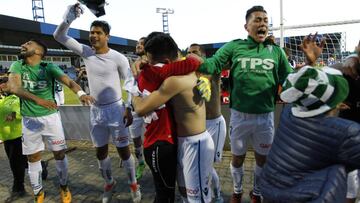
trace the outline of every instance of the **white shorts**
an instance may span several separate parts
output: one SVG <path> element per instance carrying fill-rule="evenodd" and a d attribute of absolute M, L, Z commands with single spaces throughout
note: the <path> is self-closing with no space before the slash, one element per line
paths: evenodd
<path fill-rule="evenodd" d="M 64 92 L 65 91 L 61 91 L 59 92 L 55 92 L 55 97 L 56 103 L 59 107 L 59 105 L 63 105 L 65 103 Z"/>
<path fill-rule="evenodd" d="M 252 142 L 254 150 L 261 155 L 267 155 L 270 149 L 274 136 L 274 114 L 273 112 L 261 114 L 252 114 L 244 113 L 231 109 L 230 127 L 230 132 L 231 150 L 232 154 L 239 156 L 246 153 L 249 140 Z"/>
<path fill-rule="evenodd" d="M 113 142 L 117 147 L 124 147 L 129 145 L 129 137 L 128 128 L 125 127 L 125 123 L 123 121 L 123 117 L 125 109 L 123 105 L 121 100 L 107 105 L 100 106 L 92 105 L 90 109 L 90 133 L 93 144 L 97 147 L 101 147 L 109 143 L 110 135 Z"/>
<path fill-rule="evenodd" d="M 64 133 L 63 127 L 62 126 L 60 114 L 58 112 L 46 116 L 36 117 L 31 117 L 23 116 L 22 121 L 22 128 L 23 138 L 22 147 L 24 155 L 30 155 L 45 149 L 45 145 L 43 141 L 47 141 L 47 146 L 50 151 L 59 151 L 67 148 Z"/>
<path fill-rule="evenodd" d="M 226 137 L 226 123 L 224 118 L 222 115 L 217 118 L 209 120 L 206 120 L 206 128 L 209 133 L 213 139 L 215 152 L 214 157 L 214 162 L 220 162 L 222 158 L 223 150 L 224 145 Z"/>
<path fill-rule="evenodd" d="M 197 135 L 186 137 L 178 137 L 178 160 L 177 179 L 179 187 L 186 187 L 187 199 L 190 203 L 197 202 L 211 202 L 211 191 L 210 187 L 211 181 L 210 182 L 212 167 L 213 169 L 214 149 L 214 144 L 210 135 L 207 131 Z"/>
<path fill-rule="evenodd" d="M 139 117 L 136 113 L 133 113 L 133 122 L 129 127 L 129 129 L 130 135 L 132 139 L 140 137 L 144 134 L 145 130 L 144 121 L 143 117 Z"/>
<path fill-rule="evenodd" d="M 349 172 L 347 178 L 347 191 L 346 198 L 348 198 L 352 199 L 357 197 L 359 187 L 359 183 L 358 170 L 354 170 L 354 171 Z"/>

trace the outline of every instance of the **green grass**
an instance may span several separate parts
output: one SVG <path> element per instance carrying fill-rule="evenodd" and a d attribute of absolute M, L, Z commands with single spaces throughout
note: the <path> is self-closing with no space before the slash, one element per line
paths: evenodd
<path fill-rule="evenodd" d="M 73 93 L 69 88 L 64 85 L 63 84 L 64 91 L 65 101 L 65 105 L 80 105 L 80 102 L 76 94 Z"/>
<path fill-rule="evenodd" d="M 81 104 L 76 94 L 73 93 L 69 88 L 64 85 L 63 84 L 64 91 L 65 101 L 65 105 L 81 105 Z M 125 91 L 123 89 L 122 93 L 122 97 L 125 102 L 127 99 L 127 95 Z"/>

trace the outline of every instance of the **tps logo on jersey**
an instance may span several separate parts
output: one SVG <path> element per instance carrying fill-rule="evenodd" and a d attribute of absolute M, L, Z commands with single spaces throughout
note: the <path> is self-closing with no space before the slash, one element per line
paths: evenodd
<path fill-rule="evenodd" d="M 253 58 L 238 58 L 237 61 L 239 62 L 242 69 L 248 69 L 253 70 L 260 67 L 265 70 L 271 70 L 275 67 L 274 66 L 275 63 L 273 59 L 269 59 Z"/>
<path fill-rule="evenodd" d="M 47 81 L 39 81 L 37 82 L 29 80 L 23 80 L 22 83 L 23 83 L 23 87 L 26 89 L 33 90 L 39 89 L 43 89 L 47 87 Z"/>

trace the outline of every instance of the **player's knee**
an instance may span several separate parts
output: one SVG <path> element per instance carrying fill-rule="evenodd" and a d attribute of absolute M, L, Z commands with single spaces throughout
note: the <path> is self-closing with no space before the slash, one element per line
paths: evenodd
<path fill-rule="evenodd" d="M 238 156 L 239 155 L 234 155 L 233 153 L 232 158 L 232 165 L 237 168 L 241 167 L 242 166 L 245 159 L 246 154 Z"/>
<path fill-rule="evenodd" d="M 39 152 L 37 152 L 33 154 L 26 156 L 28 157 L 28 161 L 32 163 L 35 162 L 42 160 L 41 159 L 41 153 Z"/>
<path fill-rule="evenodd" d="M 65 150 L 61 150 L 59 151 L 53 151 L 54 156 L 55 160 L 63 160 L 65 157 Z"/>
<path fill-rule="evenodd" d="M 117 147 L 117 150 L 119 155 L 122 160 L 128 160 L 131 154 L 130 151 L 129 146 L 125 146 L 127 147 Z"/>
<path fill-rule="evenodd" d="M 262 155 L 255 152 L 255 160 L 257 165 L 261 167 L 265 164 L 267 155 Z"/>
<path fill-rule="evenodd" d="M 137 147 L 141 147 L 142 143 L 142 140 L 140 135 L 139 137 L 133 138 L 134 146 Z"/>
<path fill-rule="evenodd" d="M 104 160 L 108 155 L 108 145 L 104 145 L 106 146 L 98 147 L 96 149 L 96 155 L 98 160 Z"/>

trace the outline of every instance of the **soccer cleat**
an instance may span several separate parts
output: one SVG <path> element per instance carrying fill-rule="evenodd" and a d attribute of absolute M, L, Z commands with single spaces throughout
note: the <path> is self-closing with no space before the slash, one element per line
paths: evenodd
<path fill-rule="evenodd" d="M 237 193 L 233 193 L 231 198 L 230 203 L 241 203 L 242 193 L 236 194 Z"/>
<path fill-rule="evenodd" d="M 142 178 L 143 172 L 145 168 L 145 163 L 143 162 L 139 162 L 138 166 L 136 168 L 136 177 L 137 181 Z"/>
<path fill-rule="evenodd" d="M 60 194 L 62 203 L 70 203 L 72 199 L 72 196 L 70 191 L 68 187 L 66 185 L 64 186 L 60 186 Z"/>
<path fill-rule="evenodd" d="M 104 191 L 102 199 L 102 203 L 109 203 L 111 202 L 113 193 L 116 186 L 116 182 L 114 179 L 112 184 L 105 184 L 104 187 Z"/>
<path fill-rule="evenodd" d="M 137 183 L 134 183 L 130 185 L 131 197 L 134 203 L 140 203 L 141 199 L 141 194 L 140 187 L 141 186 L 137 185 Z"/>
<path fill-rule="evenodd" d="M 43 203 L 45 198 L 45 194 L 43 190 L 40 190 L 40 192 L 38 194 L 34 195 L 34 203 Z"/>
<path fill-rule="evenodd" d="M 253 191 L 250 191 L 249 195 L 250 197 L 250 203 L 261 203 L 262 202 L 261 199 L 261 195 L 255 194 L 254 195 Z"/>

